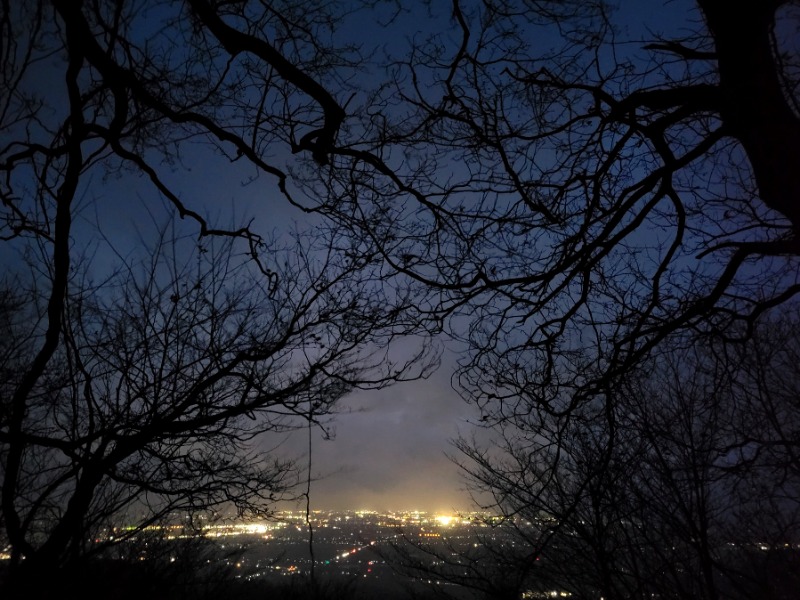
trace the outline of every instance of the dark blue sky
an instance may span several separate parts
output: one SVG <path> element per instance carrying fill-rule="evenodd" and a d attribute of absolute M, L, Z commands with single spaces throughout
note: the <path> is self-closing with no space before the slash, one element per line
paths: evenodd
<path fill-rule="evenodd" d="M 334 439 L 324 440 L 314 432 L 313 473 L 321 478 L 313 484 L 313 505 L 317 508 L 415 508 L 439 511 L 470 508 L 471 503 L 458 470 L 445 455 L 451 448 L 449 442 L 460 433 L 469 435 L 477 415 L 475 408 L 461 400 L 449 385 L 455 354 L 445 354 L 441 369 L 428 380 L 398 385 L 380 391 L 355 393 L 345 400 L 333 424 Z M 172 179 L 189 205 L 222 225 L 252 221 L 253 230 L 263 233 L 279 232 L 294 223 L 301 229 L 313 227 L 316 220 L 285 202 L 266 175 L 251 182 L 256 170 L 245 162 L 212 161 L 199 149 L 185 156 L 165 179 Z M 83 208 L 76 220 L 75 237 L 81 240 L 83 232 L 100 230 L 123 257 L 135 249 L 167 215 L 164 203 L 153 202 L 153 192 L 143 179 L 124 174 L 120 178 L 94 179 L 85 182 Z M 430 9 L 419 2 L 401 2 L 405 8 L 389 28 L 378 27 L 374 21 L 385 19 L 387 12 L 376 15 L 364 13 L 337 34 L 341 39 L 352 38 L 362 45 L 365 56 L 375 55 L 371 48 L 382 47 L 396 56 L 402 55 L 410 40 L 450 27 L 450 3 L 436 0 Z M 693 4 L 685 0 L 624 0 L 614 16 L 622 31 L 618 42 L 632 41 L 620 47 L 635 51 L 641 46 L 636 40 L 656 34 L 684 36 L 700 26 Z M 278 448 L 288 455 L 305 455 L 307 442 L 304 431 L 289 436 Z M 60 81 L 49 81 L 46 68 L 41 75 L 54 94 L 59 94 Z M 386 74 L 366 68 L 363 81 L 379 80 Z M 4 259 L 10 264 L 21 257 L 3 245 Z M 102 253 L 95 257 L 96 266 L 103 267 L 105 258 Z M 265 440 L 266 448 L 278 444 L 281 440 Z M 190 232 L 195 224 L 185 223 L 185 231 Z"/>
<path fill-rule="evenodd" d="M 336 439 L 324 441 L 317 435 L 314 439 L 313 471 L 324 478 L 313 483 L 312 503 L 315 508 L 420 509 L 435 511 L 466 510 L 473 506 L 460 471 L 445 454 L 454 452 L 449 441 L 460 434 L 469 436 L 476 433 L 477 409 L 460 399 L 449 383 L 457 351 L 452 351 L 445 358 L 439 371 L 427 381 L 402 384 L 376 392 L 358 392 L 343 404 L 354 411 L 337 416 L 335 423 Z M 637 52 L 641 47 L 640 39 L 658 35 L 686 36 L 699 27 L 698 16 L 693 3 L 685 0 L 624 0 L 612 18 L 621 30 L 618 40 L 626 51 Z M 352 29 L 365 46 L 372 44 L 386 47 L 392 54 L 402 53 L 409 39 L 436 32 L 438 27 L 453 28 L 448 18 L 450 2 L 434 2 L 430 9 L 414 2 L 403 2 L 405 9 L 389 30 L 371 26 L 369 15 L 363 13 Z M 287 446 L 303 453 L 307 441 L 304 433 L 297 433 Z M 488 440 L 485 431 L 476 434 Z M 342 36 L 349 35 L 348 31 L 339 32 Z"/>

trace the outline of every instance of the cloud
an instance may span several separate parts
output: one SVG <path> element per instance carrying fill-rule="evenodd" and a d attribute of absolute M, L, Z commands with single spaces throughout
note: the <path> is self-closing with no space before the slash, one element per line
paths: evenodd
<path fill-rule="evenodd" d="M 312 471 L 318 478 L 312 485 L 312 500 L 315 507 L 336 509 L 353 508 L 417 508 L 421 510 L 440 510 L 469 507 L 469 498 L 463 491 L 464 486 L 459 470 L 444 454 L 452 450 L 449 442 L 464 426 L 471 408 L 451 389 L 447 372 L 440 372 L 428 380 L 402 384 L 379 391 L 362 391 L 347 398 L 344 404 L 346 410 L 334 421 L 335 439 L 325 440 L 318 437 L 313 440 Z M 286 445 L 300 454 L 306 454 L 307 440 L 303 432 Z"/>

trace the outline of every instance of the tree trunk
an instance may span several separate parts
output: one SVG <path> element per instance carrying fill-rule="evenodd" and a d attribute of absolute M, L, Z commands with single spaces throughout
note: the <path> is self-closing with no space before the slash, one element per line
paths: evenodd
<path fill-rule="evenodd" d="M 779 67 L 773 48 L 772 39 L 775 11 L 786 2 L 759 0 L 698 0 L 716 45 L 722 102 L 721 116 L 730 133 L 740 141 L 750 161 L 762 201 L 771 208 L 781 213 L 791 221 L 796 238 L 800 232 L 800 121 L 792 110 L 780 78 Z"/>

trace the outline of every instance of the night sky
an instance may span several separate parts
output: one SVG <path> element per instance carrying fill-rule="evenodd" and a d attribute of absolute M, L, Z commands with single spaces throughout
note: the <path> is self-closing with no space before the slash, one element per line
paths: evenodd
<path fill-rule="evenodd" d="M 316 479 L 312 484 L 312 509 L 415 509 L 442 512 L 473 510 L 475 506 L 462 473 L 453 461 L 457 454 L 449 442 L 458 435 L 485 437 L 490 434 L 475 427 L 479 417 L 477 409 L 460 398 L 450 385 L 450 377 L 459 352 L 452 347 L 444 356 L 441 368 L 428 380 L 401 384 L 379 391 L 358 392 L 347 398 L 333 423 L 334 439 L 323 440 L 318 431 L 313 437 L 312 470 Z M 613 20 L 629 38 L 637 40 L 654 32 L 679 35 L 695 28 L 698 18 L 692 3 L 681 0 L 623 1 Z M 401 14 L 392 37 L 375 40 L 392 51 L 401 51 L 407 39 L 433 31 L 447 21 L 447 12 L 430 14 L 428 10 L 418 7 Z M 307 432 L 298 432 L 290 436 L 285 448 L 303 457 L 301 462 L 307 458 Z M 363 16 L 353 27 L 363 44 L 369 44 L 373 39 L 370 32 L 380 32 Z M 302 219 L 306 216 L 285 207 L 276 207 L 282 218 Z M 444 8 L 444 3 L 434 3 L 435 9 Z"/>
<path fill-rule="evenodd" d="M 448 442 L 461 432 L 467 432 L 472 428 L 466 419 L 475 411 L 450 389 L 446 366 L 428 380 L 400 385 L 380 391 L 355 393 L 343 404 L 353 411 L 337 416 L 333 426 L 335 438 L 323 441 L 318 434 L 313 441 L 313 472 L 322 479 L 312 483 L 312 504 L 313 508 L 390 510 L 415 509 L 446 513 L 471 509 L 471 503 L 458 469 L 445 455 L 454 453 Z M 302 446 L 308 441 L 304 434 L 293 435 L 292 445 Z"/>
<path fill-rule="evenodd" d="M 444 355 L 441 369 L 427 380 L 401 384 L 379 391 L 358 391 L 344 400 L 331 427 L 336 436 L 324 441 L 318 430 L 313 433 L 312 472 L 317 479 L 312 485 L 312 506 L 317 509 L 417 509 L 443 512 L 469 509 L 473 506 L 460 472 L 447 455 L 453 450 L 449 442 L 460 434 L 470 436 L 479 417 L 475 408 L 463 401 L 451 387 L 450 378 L 458 349 L 451 349 Z M 254 232 L 281 231 L 292 224 L 301 229 L 313 228 L 315 220 L 284 202 L 266 177 L 244 184 L 255 173 L 252 166 L 232 164 L 223 169 L 218 160 L 210 172 L 200 150 L 196 156 L 182 156 L 182 163 L 170 177 L 196 210 L 223 224 L 243 222 L 251 218 Z M 75 236 L 100 228 L 121 257 L 134 250 L 168 211 L 164 203 L 153 202 L 152 189 L 143 181 L 124 176 L 88 182 L 83 207 L 75 223 Z M 632 40 L 637 38 L 636 31 L 680 32 L 685 26 L 696 27 L 696 13 L 686 13 L 689 3 L 675 0 L 622 1 L 617 20 Z M 450 22 L 446 10 L 429 17 L 429 10 L 404 2 L 407 10 L 401 14 L 389 37 L 370 24 L 369 17 L 363 15 L 347 29 L 339 32 L 341 37 L 356 35 L 364 45 L 388 43 L 388 51 L 401 51 L 410 38 L 436 30 Z M 278 446 L 278 453 L 299 457 L 302 465 L 307 458 L 307 432 L 301 431 L 287 436 L 264 440 L 264 448 Z M 3 247 L 6 262 L 21 260 L 11 248 Z M 103 267 L 103 253 L 95 257 L 96 266 Z M 43 82 L 49 77 L 43 65 Z"/>

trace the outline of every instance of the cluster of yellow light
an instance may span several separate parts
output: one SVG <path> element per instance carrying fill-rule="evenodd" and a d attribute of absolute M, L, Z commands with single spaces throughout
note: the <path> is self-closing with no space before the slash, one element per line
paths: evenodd
<path fill-rule="evenodd" d="M 522 597 L 523 599 L 556 598 L 568 598 L 572 596 L 571 592 L 561 591 L 537 592 L 529 591 L 527 592 L 523 592 Z M 601 596 L 600 600 L 604 600 Z"/>
<path fill-rule="evenodd" d="M 437 515 L 434 520 L 439 524 L 444 526 L 448 526 L 452 524 L 456 519 L 455 517 L 446 515 Z"/>
<path fill-rule="evenodd" d="M 243 526 L 242 528 L 244 532 L 252 534 L 262 534 L 266 533 L 269 529 L 265 524 L 259 524 L 254 523 L 248 524 Z"/>

